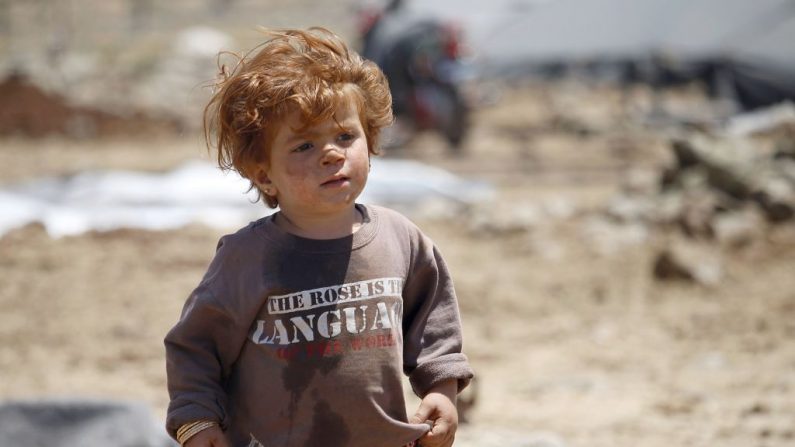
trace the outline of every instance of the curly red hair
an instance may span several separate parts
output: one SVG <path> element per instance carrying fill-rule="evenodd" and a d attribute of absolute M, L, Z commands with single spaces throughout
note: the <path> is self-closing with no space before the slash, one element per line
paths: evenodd
<path fill-rule="evenodd" d="M 251 182 L 251 189 L 258 190 L 258 200 L 263 199 L 271 208 L 278 205 L 275 197 L 265 195 L 257 188 L 253 178 L 257 165 L 268 159 L 269 145 L 278 127 L 291 110 L 299 110 L 307 127 L 330 118 L 339 107 L 351 100 L 356 104 L 371 154 L 378 154 L 379 131 L 392 123 L 391 98 L 386 78 L 378 67 L 349 49 L 338 36 L 326 29 L 316 27 L 305 30 L 265 31 L 270 38 L 243 56 L 236 55 L 237 63 L 230 73 L 220 64 L 220 76 L 215 85 L 215 92 L 204 111 L 204 127 L 207 146 L 216 150 L 218 165 L 224 170 L 235 170 Z"/>

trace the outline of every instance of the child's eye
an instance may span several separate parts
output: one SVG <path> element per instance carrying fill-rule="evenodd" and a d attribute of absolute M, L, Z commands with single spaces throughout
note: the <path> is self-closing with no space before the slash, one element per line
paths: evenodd
<path fill-rule="evenodd" d="M 296 147 L 291 151 L 293 152 L 303 152 L 308 150 L 312 148 L 313 146 L 311 142 L 306 142 Z"/>
<path fill-rule="evenodd" d="M 355 139 L 355 135 L 349 132 L 346 132 L 339 135 L 338 139 L 343 142 L 347 142 L 351 141 Z"/>

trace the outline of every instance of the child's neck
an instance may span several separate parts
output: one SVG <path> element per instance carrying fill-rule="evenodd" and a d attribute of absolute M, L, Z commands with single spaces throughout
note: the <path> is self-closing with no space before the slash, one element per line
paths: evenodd
<path fill-rule="evenodd" d="M 324 215 L 318 216 L 308 215 L 292 212 L 286 212 L 282 210 L 275 215 L 274 221 L 279 227 L 288 232 L 297 236 L 312 239 L 335 239 L 349 236 L 357 231 L 363 225 L 363 216 L 359 210 L 353 205 L 348 212 L 331 215 Z"/>

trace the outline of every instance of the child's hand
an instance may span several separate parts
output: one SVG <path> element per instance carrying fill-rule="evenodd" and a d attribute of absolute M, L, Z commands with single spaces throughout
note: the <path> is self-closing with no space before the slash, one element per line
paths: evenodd
<path fill-rule="evenodd" d="M 441 383 L 432 388 L 423 399 L 415 415 L 410 418 L 410 422 L 414 423 L 433 422 L 432 429 L 419 440 L 421 445 L 425 447 L 450 447 L 453 443 L 458 425 L 458 415 L 455 403 L 457 388 L 457 380 L 452 379 Z"/>
<path fill-rule="evenodd" d="M 184 447 L 229 447 L 225 437 L 221 428 L 217 426 L 214 426 L 201 431 L 190 438 L 185 442 Z"/>

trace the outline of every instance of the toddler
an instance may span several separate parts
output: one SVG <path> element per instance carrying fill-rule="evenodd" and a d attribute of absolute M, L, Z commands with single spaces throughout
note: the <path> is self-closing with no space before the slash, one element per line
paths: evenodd
<path fill-rule="evenodd" d="M 241 60 L 231 72 L 225 70 L 204 117 L 209 145 L 217 148 L 219 166 L 235 170 L 248 179 L 262 200 L 279 211 L 222 238 L 204 278 L 186 301 L 181 317 L 165 339 L 170 402 L 167 418 L 167 431 L 186 447 L 232 446 L 397 447 L 408 445 L 452 446 L 458 420 L 454 398 L 473 375 L 463 353 L 459 313 L 451 277 L 435 244 L 405 217 L 389 209 L 356 203 L 368 179 L 370 157 L 377 153 L 379 130 L 391 123 L 391 100 L 387 83 L 379 69 L 347 48 L 337 36 L 322 28 L 271 32 L 267 41 Z M 408 418 L 400 379 L 405 372 L 421 403 L 415 415 Z"/>

